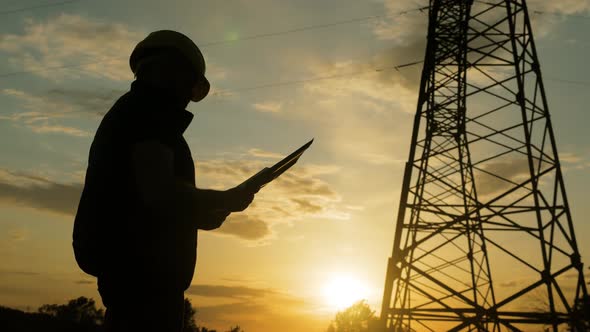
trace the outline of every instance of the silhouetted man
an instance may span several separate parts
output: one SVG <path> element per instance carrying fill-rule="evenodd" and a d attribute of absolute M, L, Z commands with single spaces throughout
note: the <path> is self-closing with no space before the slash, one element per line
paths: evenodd
<path fill-rule="evenodd" d="M 108 331 L 182 331 L 184 290 L 190 286 L 196 262 L 197 229 L 211 230 L 219 227 L 230 213 L 245 210 L 255 195 L 251 190 L 238 187 L 226 191 L 204 190 L 195 187 L 194 163 L 183 133 L 194 116 L 185 109 L 190 101 L 198 102 L 208 94 L 210 86 L 205 76 L 205 62 L 200 50 L 188 37 L 173 31 L 155 31 L 138 44 L 130 56 L 130 66 L 136 78 L 128 92 L 120 98 L 103 118 L 91 146 L 84 188 L 75 220 L 73 235 L 73 246 L 77 262 L 84 271 L 97 277 L 99 291 L 106 309 L 106 326 Z"/>

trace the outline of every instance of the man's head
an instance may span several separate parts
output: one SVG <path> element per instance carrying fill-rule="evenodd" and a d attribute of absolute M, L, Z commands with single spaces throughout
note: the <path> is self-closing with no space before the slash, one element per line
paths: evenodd
<path fill-rule="evenodd" d="M 205 62 L 202 54 L 196 45 L 186 36 L 178 32 L 169 30 L 159 30 L 151 33 L 135 47 L 130 57 L 130 67 L 137 78 L 149 81 L 160 87 L 166 88 L 181 98 L 186 99 L 186 103 L 192 100 L 198 102 L 208 94 L 210 85 L 205 76 Z"/>

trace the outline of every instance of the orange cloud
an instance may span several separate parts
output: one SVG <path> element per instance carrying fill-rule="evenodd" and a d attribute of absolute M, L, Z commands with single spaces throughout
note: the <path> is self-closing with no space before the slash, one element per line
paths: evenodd
<path fill-rule="evenodd" d="M 82 190 L 82 184 L 64 184 L 58 183 L 36 176 L 28 174 L 4 170 L 0 169 L 0 201 L 8 202 L 70 216 L 74 214 L 76 210 Z"/>
<path fill-rule="evenodd" d="M 313 306 L 301 298 L 272 289 L 264 288 L 257 288 L 241 285 L 234 286 L 222 285 L 192 285 L 185 293 L 189 297 L 196 296 L 206 299 L 223 299 L 230 300 L 230 303 L 210 305 L 202 304 L 206 301 L 193 300 L 193 303 L 197 310 L 196 320 L 203 325 L 218 328 L 225 328 L 239 324 L 245 330 L 258 329 L 272 331 L 282 330 L 287 331 L 298 331 L 317 330 L 327 325 L 327 320 L 319 316 L 310 315 L 309 311 Z M 303 315 L 307 319 L 300 319 Z"/>
<path fill-rule="evenodd" d="M 47 133 L 58 133 L 73 136 L 84 137 L 93 135 L 88 131 L 69 126 L 65 126 L 58 123 L 60 120 L 87 117 L 96 117 L 105 113 L 114 102 L 123 92 L 118 90 L 90 91 L 75 89 L 59 89 L 55 88 L 43 93 L 36 94 L 14 89 L 5 89 L 0 92 L 5 95 L 18 100 L 21 104 L 20 109 L 9 115 L 1 116 L 2 119 L 13 121 L 15 124 L 23 125 L 36 133 L 42 134 Z"/>
<path fill-rule="evenodd" d="M 254 103 L 253 106 L 255 109 L 261 112 L 272 113 L 277 113 L 281 111 L 282 107 L 282 103 L 276 102 L 263 102 L 261 103 Z"/>
<path fill-rule="evenodd" d="M 281 223 L 292 223 L 311 218 L 340 219 L 349 219 L 349 212 L 339 206 L 341 199 L 340 195 L 325 181 L 319 177 L 324 174 L 331 174 L 339 171 L 338 167 L 327 165 L 302 165 L 298 164 L 262 189 L 257 195 L 252 205 L 243 213 L 230 216 L 224 225 L 216 232 L 236 236 L 242 239 L 259 243 L 265 243 L 276 235 L 272 233 L 272 226 Z M 215 188 L 224 189 L 237 185 L 269 164 L 258 160 L 209 160 L 196 163 L 198 182 L 203 182 Z"/>
<path fill-rule="evenodd" d="M 1 36 L 0 50 L 11 55 L 7 61 L 17 68 L 32 72 L 42 77 L 54 80 L 60 80 L 66 78 L 76 78 L 82 76 L 100 77 L 118 81 L 131 79 L 133 75 L 128 67 L 128 56 L 137 42 L 143 38 L 144 34 L 133 30 L 122 24 L 84 17 L 79 15 L 63 14 L 43 21 L 26 20 L 23 34 L 5 34 Z M 52 71 L 44 71 L 48 68 L 64 66 L 79 65 L 75 68 Z"/>

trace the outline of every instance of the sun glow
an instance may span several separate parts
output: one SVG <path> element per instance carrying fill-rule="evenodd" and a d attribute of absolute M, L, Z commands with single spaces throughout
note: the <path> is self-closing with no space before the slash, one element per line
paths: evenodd
<path fill-rule="evenodd" d="M 337 310 L 341 310 L 350 306 L 359 300 L 366 299 L 369 294 L 368 287 L 357 279 L 349 276 L 339 276 L 332 279 L 323 286 L 323 294 L 329 306 Z"/>

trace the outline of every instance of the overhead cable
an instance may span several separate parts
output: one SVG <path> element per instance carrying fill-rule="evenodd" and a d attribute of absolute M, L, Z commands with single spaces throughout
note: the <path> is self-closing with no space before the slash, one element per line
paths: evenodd
<path fill-rule="evenodd" d="M 9 10 L 0 11 L 0 15 L 5 15 L 17 13 L 35 9 L 46 8 L 65 5 L 77 2 L 79 2 L 82 0 L 67 0 L 65 1 L 53 2 L 41 4 L 36 5 L 32 6 Z"/>
<path fill-rule="evenodd" d="M 207 42 L 198 45 L 202 47 L 214 47 L 235 42 L 246 41 L 300 32 L 331 27 L 334 26 L 359 22 L 380 18 L 400 16 L 413 12 L 422 11 L 429 7 L 421 7 L 419 8 L 415 8 L 385 15 L 367 16 L 345 20 L 322 24 L 305 26 L 288 30 L 266 33 L 256 34 L 234 39 L 222 40 Z M 81 63 L 59 65 L 36 70 L 28 70 L 3 73 L 0 73 L 0 78 L 47 71 L 70 68 L 109 62 L 119 60 L 119 58 L 108 58 L 103 60 Z M 73 1 L 81 1 L 79 0 L 70 0 Z"/>
<path fill-rule="evenodd" d="M 212 96 L 223 96 L 230 95 L 237 92 L 242 92 L 263 89 L 271 88 L 289 85 L 295 85 L 309 82 L 335 79 L 339 78 L 356 76 L 371 73 L 376 73 L 393 70 L 397 70 L 412 66 L 424 62 L 422 61 L 408 63 L 387 67 L 374 68 L 369 70 L 356 71 L 354 72 L 324 76 L 318 76 L 304 79 L 275 82 L 259 85 L 239 88 L 222 90 L 213 93 Z"/>

